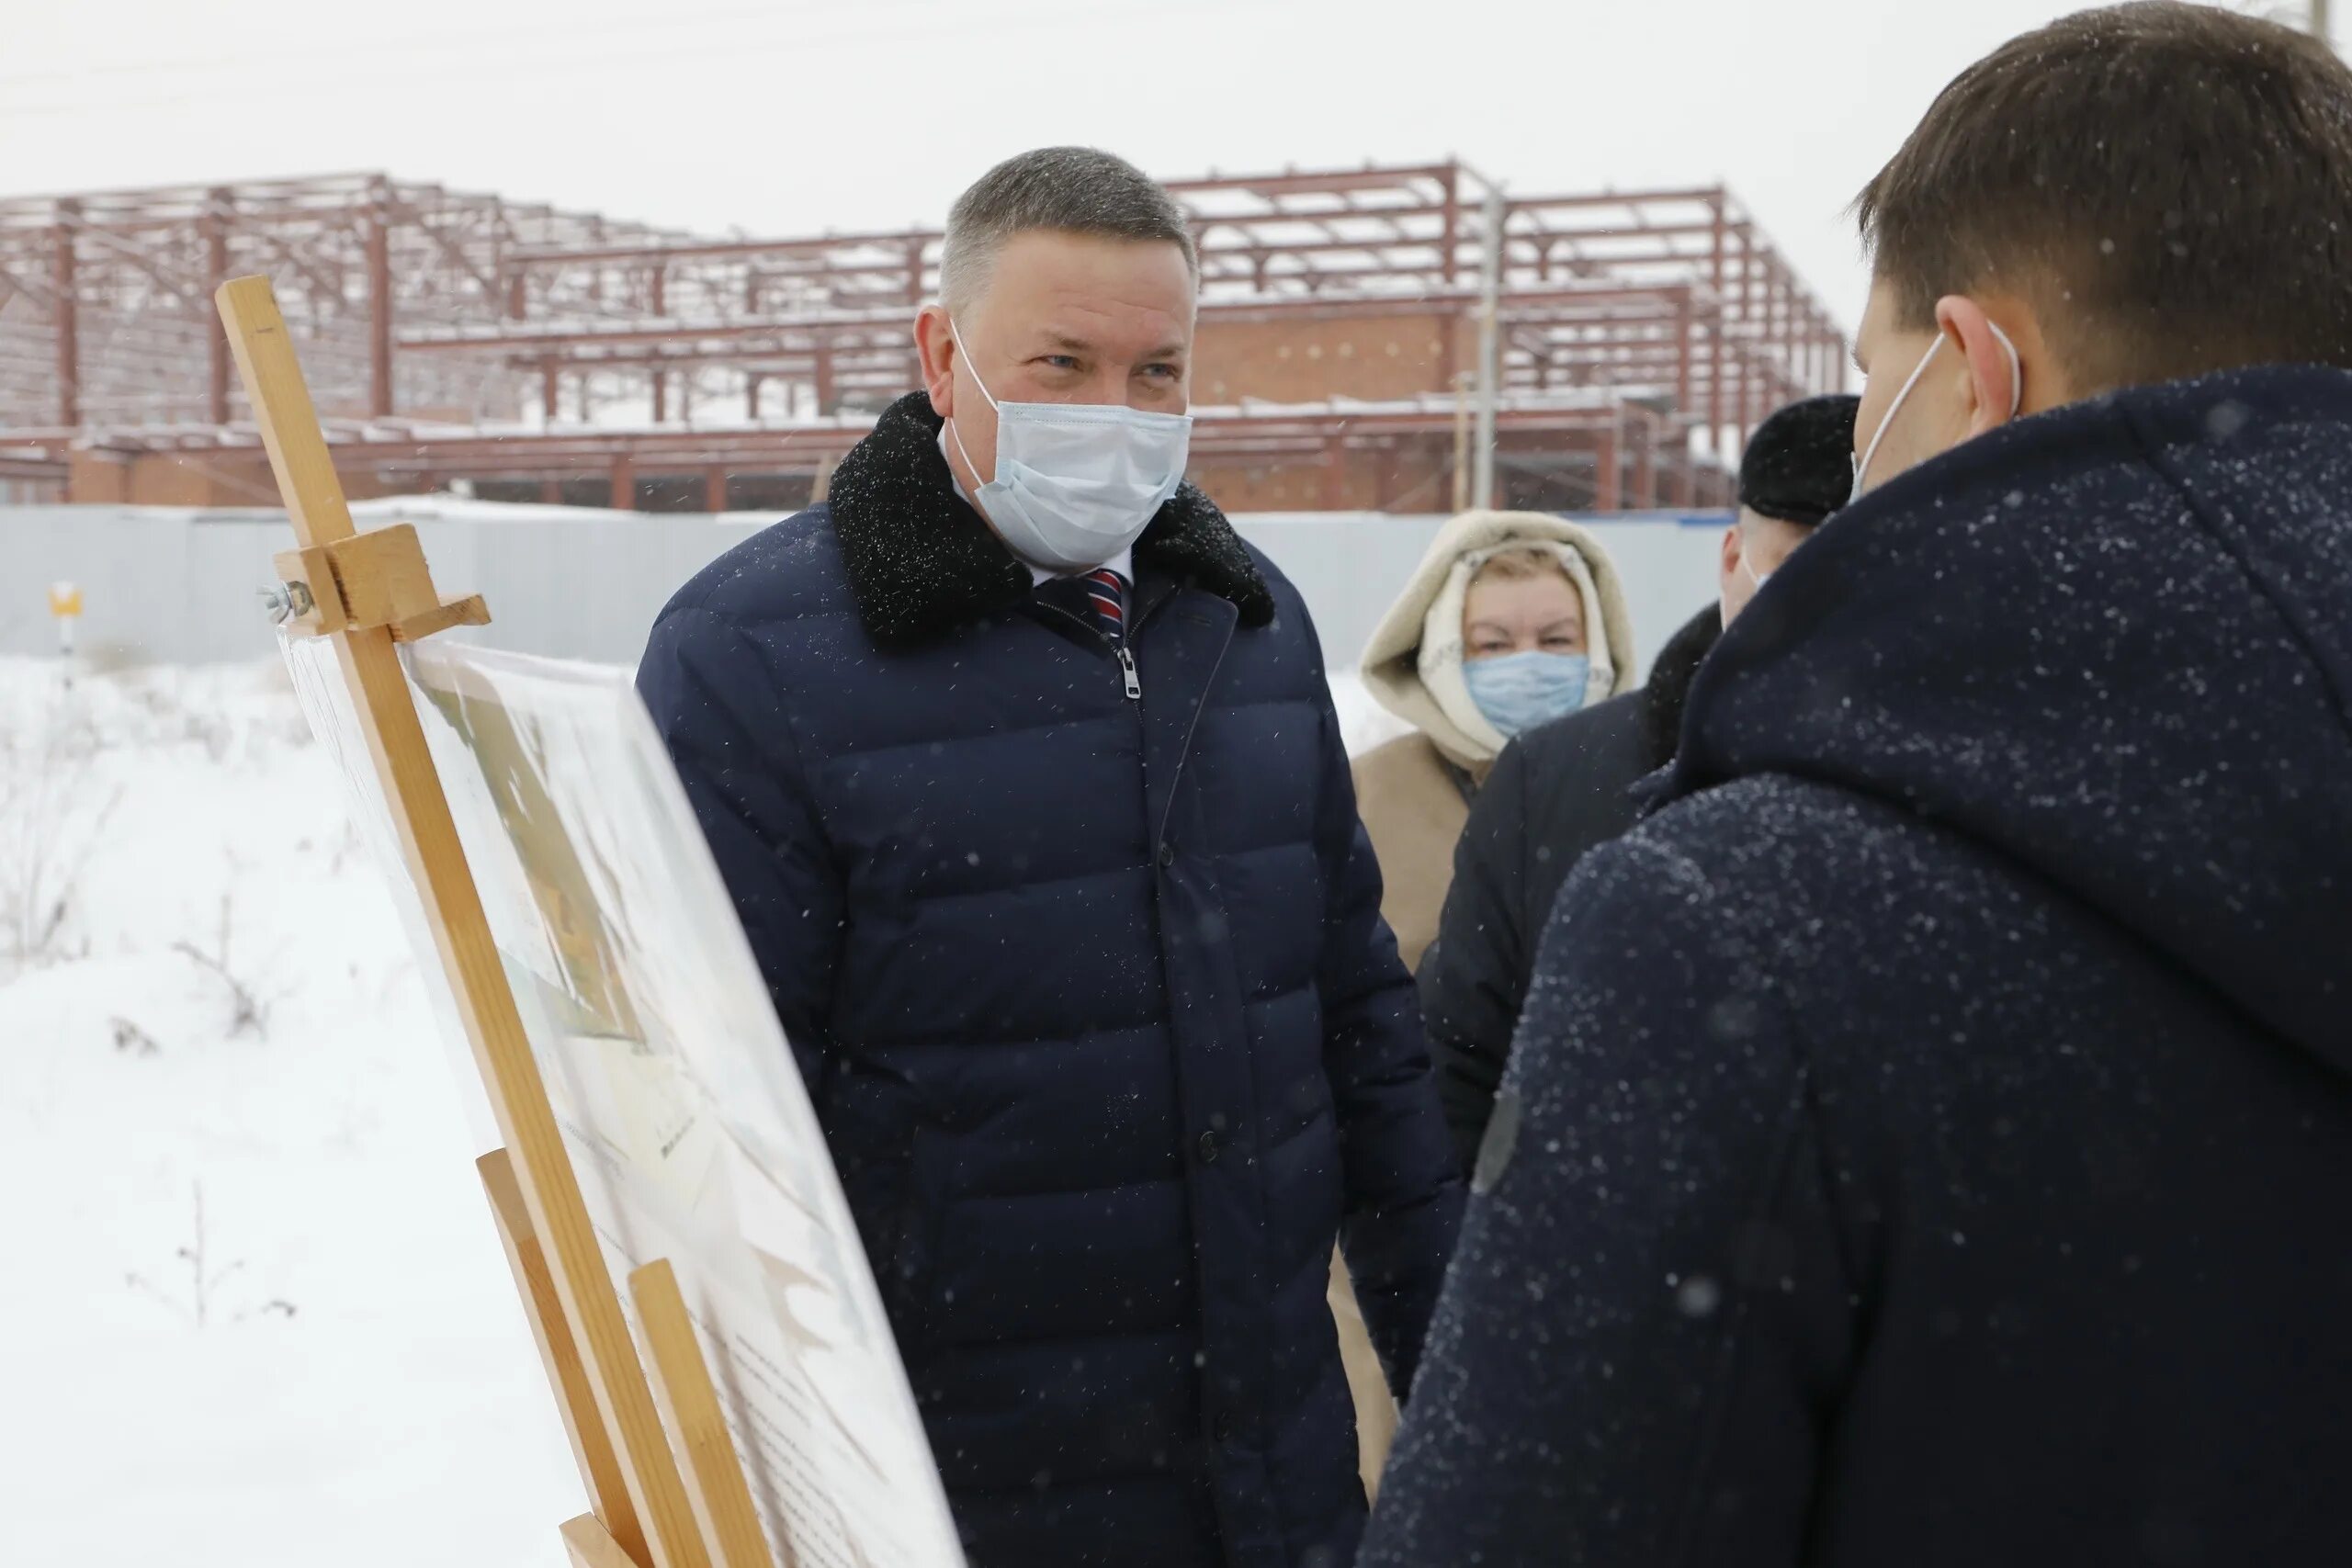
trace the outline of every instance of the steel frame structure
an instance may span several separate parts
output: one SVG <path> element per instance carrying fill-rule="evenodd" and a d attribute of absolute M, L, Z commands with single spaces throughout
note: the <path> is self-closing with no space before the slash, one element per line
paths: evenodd
<path fill-rule="evenodd" d="M 496 318 L 503 256 L 519 249 L 613 243 L 673 243 L 684 236 L 577 213 L 367 174 L 0 201 L 0 427 L 42 425 L 98 429 L 198 419 L 222 425 L 243 413 L 226 345 L 208 304 L 220 281 L 250 271 L 272 275 L 327 407 L 385 417 L 401 408 L 512 412 L 520 385 L 474 366 L 396 359 L 395 322 L 424 330 Z"/>
<path fill-rule="evenodd" d="M 563 474 L 600 461 L 620 480 L 635 468 L 822 466 L 884 400 L 915 383 L 908 315 L 935 289 L 942 236 L 932 230 L 763 239 L 702 237 L 366 174 L 0 202 L 0 443 L 59 467 L 74 446 L 126 454 L 243 447 L 254 440 L 206 302 L 220 279 L 245 271 L 274 275 L 343 461 L 406 474 Z M 1571 451 L 1589 458 L 1596 502 L 1652 499 L 1664 470 L 1678 500 L 1694 500 L 1762 414 L 1787 399 L 1844 385 L 1844 340 L 1834 320 L 1728 190 L 1715 187 L 1507 197 L 1499 238 L 1500 455 Z M 1486 250 L 1486 181 L 1464 164 L 1193 177 L 1168 186 L 1191 216 L 1202 257 L 1203 322 L 1317 324 L 1351 319 L 1476 320 Z M 1323 461 L 1374 445 L 1449 443 L 1464 365 L 1449 333 L 1420 404 L 1202 409 L 1199 456 Z M 1643 450 L 1648 481 L 1611 482 L 1617 452 Z"/>

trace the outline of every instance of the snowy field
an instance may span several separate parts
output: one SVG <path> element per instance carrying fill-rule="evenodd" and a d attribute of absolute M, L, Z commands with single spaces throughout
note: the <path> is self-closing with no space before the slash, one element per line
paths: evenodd
<path fill-rule="evenodd" d="M 141 670 L 64 681 L 54 662 L 0 659 L 0 1467 L 11 1492 L 0 1562 L 99 1568 L 559 1568 L 555 1525 L 585 1503 L 474 1175 L 463 1111 L 395 912 L 345 811 L 340 777 L 310 737 L 277 665 Z M 1352 750 L 1396 732 L 1350 677 L 1334 687 Z"/>

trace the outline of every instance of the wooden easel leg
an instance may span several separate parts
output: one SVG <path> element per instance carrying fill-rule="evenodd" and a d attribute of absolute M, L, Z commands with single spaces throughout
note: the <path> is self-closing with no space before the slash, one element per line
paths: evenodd
<path fill-rule="evenodd" d="M 758 1515 L 672 1265 L 663 1259 L 635 1270 L 628 1279 L 649 1358 L 649 1382 L 675 1444 L 696 1526 L 717 1568 L 795 1568 L 790 1556 L 773 1565 Z M 614 1539 L 633 1526 L 635 1516 L 616 1452 L 597 1410 L 587 1372 L 569 1333 L 543 1248 L 534 1235 L 507 1151 L 498 1148 L 476 1163 L 508 1258 L 594 1511 L 561 1528 L 568 1549 L 580 1568 L 643 1568 Z"/>
<path fill-rule="evenodd" d="M 612 1537 L 592 1514 L 573 1518 L 560 1526 L 560 1534 L 574 1568 L 640 1568 L 615 1542 Z"/>
<path fill-rule="evenodd" d="M 671 1264 L 665 1258 L 638 1268 L 628 1278 L 648 1356 L 652 1392 L 673 1435 L 691 1505 L 716 1568 L 771 1568 L 766 1541 L 713 1383 Z M 789 1559 L 778 1568 L 795 1568 Z"/>
<path fill-rule="evenodd" d="M 502 1148 L 482 1156 L 476 1163 L 551 1387 L 557 1390 L 559 1408 L 595 1514 L 605 1538 L 643 1539 L 616 1451 L 596 1405 L 594 1391 L 566 1322 L 543 1247 L 532 1229 L 508 1152 Z M 628 1556 L 616 1544 L 612 1549 L 625 1563 Z"/>

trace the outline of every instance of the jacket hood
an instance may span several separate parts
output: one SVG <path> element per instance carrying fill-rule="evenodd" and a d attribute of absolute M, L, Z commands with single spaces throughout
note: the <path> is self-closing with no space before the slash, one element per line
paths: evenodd
<path fill-rule="evenodd" d="M 1591 693 L 1588 704 L 1626 691 L 1634 684 L 1635 653 L 1630 615 L 1615 566 L 1591 532 L 1548 513 L 1474 510 L 1455 516 L 1441 528 L 1410 580 L 1374 631 L 1363 659 L 1362 672 L 1366 690 L 1385 709 L 1411 724 L 1458 766 L 1482 769 L 1501 748 L 1502 740 L 1469 706 L 1465 687 L 1447 700 L 1430 687 L 1420 657 L 1430 611 L 1442 596 L 1459 592 L 1454 569 L 1466 558 L 1513 546 L 1550 546 L 1573 552 L 1589 581 L 1588 622 L 1598 620 L 1599 632 L 1587 626 L 1595 662 L 1611 667 L 1605 690 Z M 1458 666 L 1451 671 L 1455 685 L 1461 685 Z"/>
<path fill-rule="evenodd" d="M 1721 605 L 1710 603 L 1670 637 L 1654 659 L 1641 692 L 1640 729 L 1645 772 L 1665 768 L 1674 756 L 1685 706 L 1697 671 L 1724 632 Z"/>
<path fill-rule="evenodd" d="M 1825 524 L 1726 632 L 1694 680 L 1667 797 L 1758 773 L 1798 775 L 1892 803 L 2005 857 L 2140 939 L 2170 966 L 2196 975 L 2243 1012 L 2342 1070 L 2352 1070 L 2352 988 L 2344 977 L 2352 941 L 2352 374 L 2267 367 L 2124 392 L 2014 423 L 1894 478 Z"/>

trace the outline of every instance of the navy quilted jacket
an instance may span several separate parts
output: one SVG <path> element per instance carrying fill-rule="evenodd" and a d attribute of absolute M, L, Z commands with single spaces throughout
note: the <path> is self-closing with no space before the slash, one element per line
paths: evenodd
<path fill-rule="evenodd" d="M 1408 977 L 1394 952 L 1311 626 L 1296 592 L 1189 486 L 1161 512 L 1137 547 L 1132 645 L 1139 699 L 1102 636 L 1034 595 L 1028 575 L 956 494 L 921 393 L 897 403 L 836 473 L 830 501 L 761 533 L 695 577 L 658 620 L 639 680 L 716 852 L 813 1095 L 891 1315 L 959 1525 L 975 1564 L 1342 1565 L 1352 1554 L 1363 1511 L 1348 1391 L 1324 1294 L 1329 1250 L 1339 1232 L 1392 1381 L 1408 1381 L 1456 1227 L 1460 1200 Z"/>

